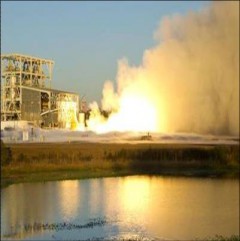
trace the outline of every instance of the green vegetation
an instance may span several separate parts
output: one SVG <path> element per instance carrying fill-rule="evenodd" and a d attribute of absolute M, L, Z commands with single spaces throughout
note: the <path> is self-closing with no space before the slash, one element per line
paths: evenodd
<path fill-rule="evenodd" d="M 72 179 L 101 177 L 143 174 L 156 175 L 193 176 L 230 177 L 239 178 L 239 145 L 225 146 L 202 145 L 146 144 L 114 144 L 92 143 L 36 143 L 12 144 L 6 147 L 2 142 L 1 149 L 2 166 L 1 171 L 2 176 L 1 183 L 4 186 L 12 183 Z"/>

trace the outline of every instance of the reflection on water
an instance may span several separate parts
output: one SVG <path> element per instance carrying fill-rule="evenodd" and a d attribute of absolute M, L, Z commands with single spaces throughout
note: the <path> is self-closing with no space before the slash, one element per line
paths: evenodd
<path fill-rule="evenodd" d="M 146 215 L 146 212 L 148 208 L 148 200 L 150 193 L 149 194 L 150 188 L 150 183 L 148 182 L 144 179 L 124 179 L 122 183 L 121 198 L 121 202 L 124 208 L 127 212 L 133 210 L 139 214 L 140 215 Z"/>
<path fill-rule="evenodd" d="M 61 210 L 62 218 L 65 220 L 70 220 L 76 216 L 78 207 L 80 195 L 80 187 L 79 182 L 75 181 L 67 181 L 63 182 L 59 182 L 58 184 L 60 186 L 56 189 L 58 189 L 58 195 L 59 205 Z"/>
<path fill-rule="evenodd" d="M 182 240 L 207 237 L 217 234 L 226 236 L 239 235 L 239 188 L 238 180 L 225 180 L 190 178 L 149 177 L 145 176 L 134 176 L 130 177 L 109 178 L 39 183 L 15 184 L 1 190 L 1 237 L 42 240 L 64 240 L 71 239 L 80 240 L 96 238 L 111 239 L 125 238 L 169 240 L 178 239 Z"/>

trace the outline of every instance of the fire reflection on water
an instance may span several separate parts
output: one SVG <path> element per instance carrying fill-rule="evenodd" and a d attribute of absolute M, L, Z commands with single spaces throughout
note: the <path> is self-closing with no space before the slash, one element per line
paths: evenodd
<path fill-rule="evenodd" d="M 137 176 L 131 177 L 108 178 L 84 180 L 23 184 L 12 185 L 1 190 L 1 237 L 32 238 L 36 240 L 43 239 L 53 239 L 52 235 L 57 238 L 65 235 L 65 239 L 85 239 L 101 237 L 109 238 L 114 237 L 120 238 L 125 237 L 158 237 L 168 239 L 190 239 L 218 235 L 229 236 L 239 231 L 239 197 L 237 180 L 223 180 L 188 178 L 172 178 Z M 91 229 L 83 226 L 91 220 L 97 220 Z M 55 224 L 53 229 L 44 229 L 45 224 Z M 33 229 L 35 223 L 40 224 L 39 228 Z M 77 230 L 74 225 L 84 225 Z M 64 223 L 72 229 L 64 228 Z M 60 226 L 62 231 L 56 231 Z M 31 228 L 25 230 L 26 225 Z"/>
<path fill-rule="evenodd" d="M 139 216 L 146 216 L 148 211 L 150 192 L 149 182 L 146 182 L 146 180 L 140 178 L 140 180 L 136 179 L 123 179 L 122 187 L 120 197 L 121 195 L 121 203 L 125 212 L 132 212 Z"/>
<path fill-rule="evenodd" d="M 72 180 L 68 180 L 70 181 L 63 181 L 58 183 L 59 187 L 58 189 L 59 191 L 58 195 L 60 196 L 58 197 L 59 203 L 59 207 L 61 210 L 62 214 L 62 218 L 67 221 L 67 220 L 71 220 L 77 213 L 78 206 L 80 202 L 79 203 L 80 193 L 80 185 L 78 181 Z"/>

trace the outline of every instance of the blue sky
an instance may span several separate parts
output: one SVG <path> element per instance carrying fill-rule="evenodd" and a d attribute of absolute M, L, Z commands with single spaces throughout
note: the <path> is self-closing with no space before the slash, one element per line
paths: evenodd
<path fill-rule="evenodd" d="M 156 30 L 162 17 L 177 13 L 184 14 L 191 10 L 195 11 L 199 10 L 209 3 L 205 1 L 159 1 L 93 1 L 23 1 L 3 1 L 1 4 L 1 53 L 18 53 L 52 59 L 55 63 L 52 83 L 54 88 L 59 89 L 77 92 L 78 94 L 86 96 L 87 101 L 97 100 L 99 102 L 101 98 L 103 84 L 107 80 L 115 81 L 115 77 L 117 73 L 117 63 L 119 59 L 126 57 L 131 65 L 138 65 L 141 63 L 144 50 L 153 47 L 156 43 L 152 35 Z"/>

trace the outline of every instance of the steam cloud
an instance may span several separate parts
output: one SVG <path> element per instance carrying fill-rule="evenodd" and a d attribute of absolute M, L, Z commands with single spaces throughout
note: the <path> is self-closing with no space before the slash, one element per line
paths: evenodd
<path fill-rule="evenodd" d="M 161 22 L 159 28 L 155 33 L 155 37 L 159 43 L 153 48 L 149 49 L 144 52 L 142 64 L 137 67 L 129 66 L 126 59 L 119 61 L 117 77 L 117 89 L 115 93 L 112 82 L 106 82 L 103 91 L 102 108 L 106 110 L 114 109 L 115 110 L 119 108 L 119 100 L 127 93 L 133 92 L 150 100 L 155 106 L 157 110 L 157 115 L 158 131 L 165 132 L 188 132 L 218 134 L 224 134 L 239 135 L 239 1 L 214 1 L 207 8 L 197 12 L 190 12 L 185 16 L 176 15 L 169 17 L 165 17 Z"/>

